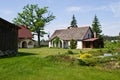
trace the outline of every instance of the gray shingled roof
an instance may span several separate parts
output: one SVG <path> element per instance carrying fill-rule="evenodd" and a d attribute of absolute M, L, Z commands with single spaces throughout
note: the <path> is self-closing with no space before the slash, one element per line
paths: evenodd
<path fill-rule="evenodd" d="M 67 29 L 56 30 L 50 38 L 50 40 L 55 39 L 53 38 L 58 37 L 63 40 L 72 40 L 70 39 L 79 40 L 83 40 L 85 35 L 86 35 L 86 34 L 90 27 L 88 26 L 84 27 L 80 27 Z"/>

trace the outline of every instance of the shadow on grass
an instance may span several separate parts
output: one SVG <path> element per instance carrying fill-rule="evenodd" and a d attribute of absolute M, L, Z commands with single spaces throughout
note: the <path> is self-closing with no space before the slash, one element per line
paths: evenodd
<path fill-rule="evenodd" d="M 38 54 L 24 52 L 18 52 L 18 54 L 17 55 L 7 56 L 1 56 L 0 59 L 7 58 L 16 57 L 27 56 L 36 55 Z"/>
<path fill-rule="evenodd" d="M 27 56 L 36 55 L 38 54 L 30 53 L 22 52 L 18 52 L 18 55 L 16 56 Z"/>

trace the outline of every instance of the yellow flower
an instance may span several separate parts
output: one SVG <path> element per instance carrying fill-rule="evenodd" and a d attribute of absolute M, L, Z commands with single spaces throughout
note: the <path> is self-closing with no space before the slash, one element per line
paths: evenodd
<path fill-rule="evenodd" d="M 91 58 L 92 56 L 92 54 L 86 53 L 82 54 L 80 54 L 80 59 L 82 59 Z"/>

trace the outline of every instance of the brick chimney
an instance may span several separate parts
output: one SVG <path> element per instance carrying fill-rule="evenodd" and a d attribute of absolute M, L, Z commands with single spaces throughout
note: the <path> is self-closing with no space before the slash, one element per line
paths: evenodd
<path fill-rule="evenodd" d="M 94 34 L 94 38 L 97 38 L 97 35 L 95 31 Z"/>

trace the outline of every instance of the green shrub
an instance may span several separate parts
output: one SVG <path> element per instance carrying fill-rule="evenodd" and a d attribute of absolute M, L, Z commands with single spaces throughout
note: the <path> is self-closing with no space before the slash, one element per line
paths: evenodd
<path fill-rule="evenodd" d="M 80 59 L 78 59 L 79 63 L 79 65 L 86 66 L 86 64 L 84 60 Z"/>
<path fill-rule="evenodd" d="M 97 62 L 96 58 L 93 58 L 92 54 L 84 53 L 85 54 L 80 54 L 80 59 L 78 59 L 80 65 L 89 66 L 95 66 Z"/>
<path fill-rule="evenodd" d="M 91 51 L 86 52 L 93 55 L 94 56 L 98 56 L 100 54 L 96 51 L 95 51 L 89 50 Z"/>
<path fill-rule="evenodd" d="M 81 54 L 80 59 L 78 59 L 80 65 L 89 66 L 95 66 L 99 64 L 102 64 L 113 61 L 120 61 L 120 55 L 110 56 L 108 56 L 104 57 L 106 56 L 102 57 L 94 57 L 88 54 Z"/>
<path fill-rule="evenodd" d="M 95 66 L 97 63 L 97 58 L 88 58 L 90 59 L 86 59 L 84 60 L 87 66 Z"/>
<path fill-rule="evenodd" d="M 112 41 L 105 41 L 105 48 L 109 49 L 108 50 L 108 52 L 112 53 L 117 51 L 117 50 L 120 46 L 120 42 L 118 41 L 110 42 Z"/>
<path fill-rule="evenodd" d="M 76 42 L 73 38 L 70 42 L 70 48 L 72 49 L 76 49 Z"/>
<path fill-rule="evenodd" d="M 68 49 L 67 54 L 74 54 L 73 51 L 69 50 Z"/>
<path fill-rule="evenodd" d="M 80 54 L 84 53 L 82 52 L 84 51 L 80 50 Z"/>
<path fill-rule="evenodd" d="M 120 61 L 119 60 L 118 65 L 120 65 Z"/>
<path fill-rule="evenodd" d="M 97 63 L 97 58 L 88 58 L 84 59 L 80 59 L 78 60 L 80 65 L 87 66 L 95 66 Z"/>

